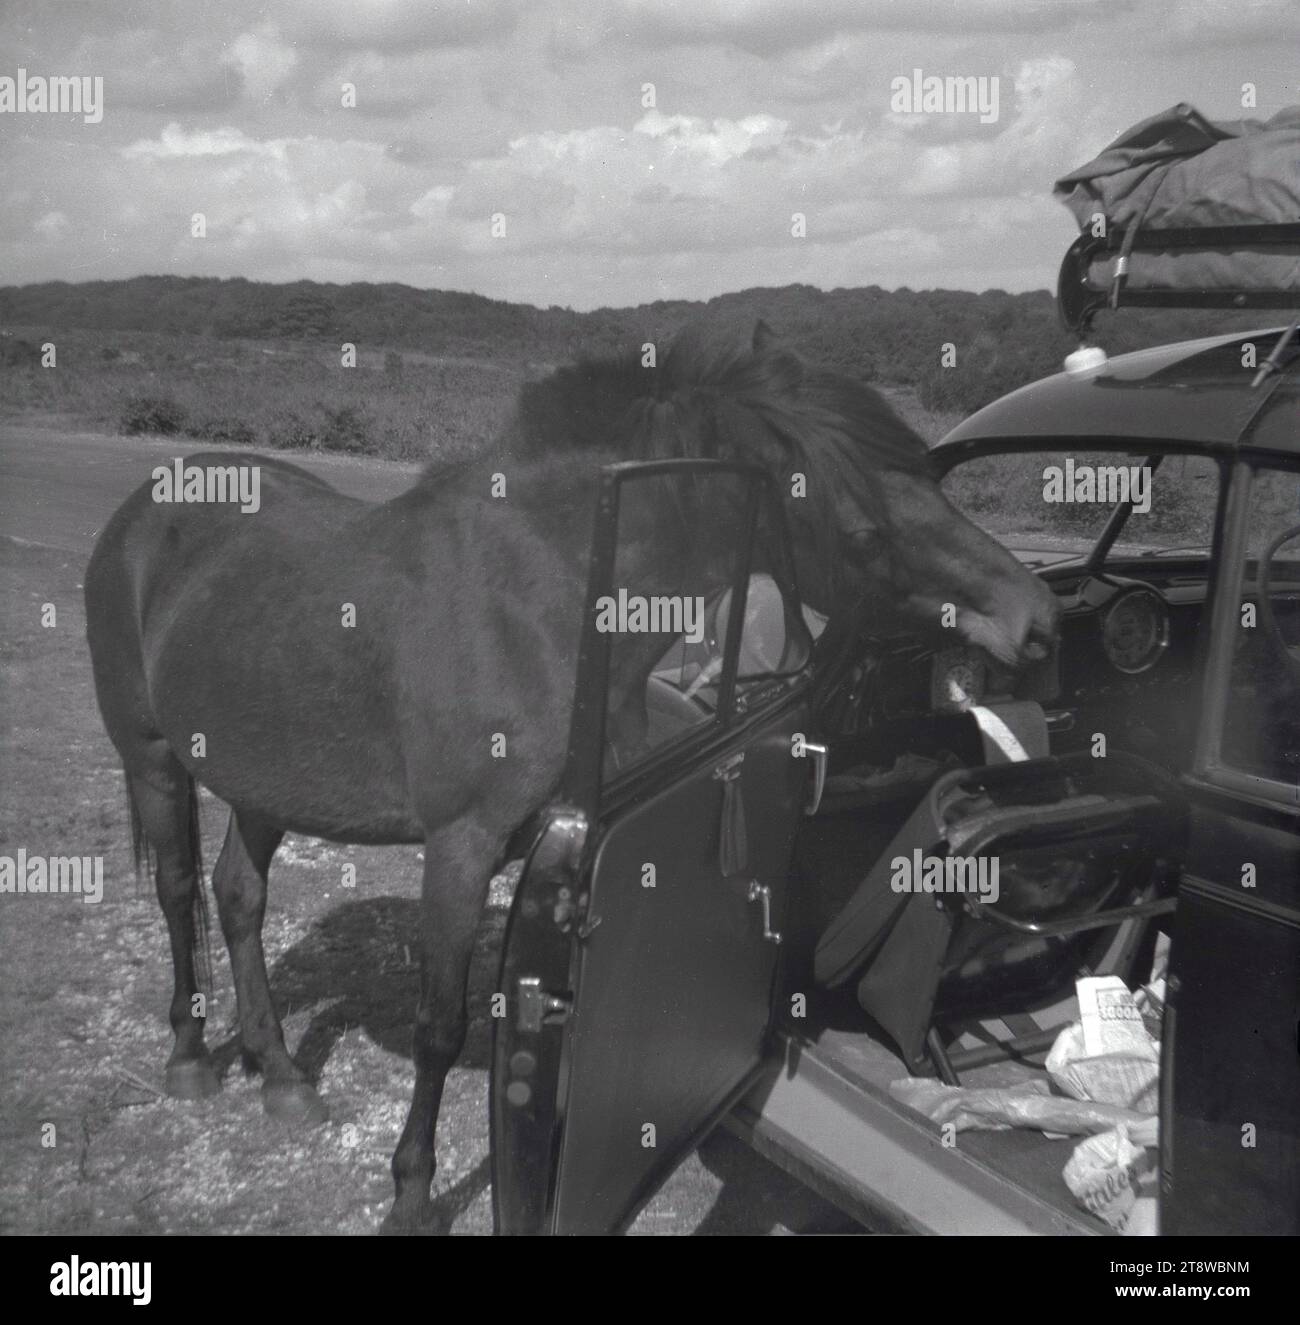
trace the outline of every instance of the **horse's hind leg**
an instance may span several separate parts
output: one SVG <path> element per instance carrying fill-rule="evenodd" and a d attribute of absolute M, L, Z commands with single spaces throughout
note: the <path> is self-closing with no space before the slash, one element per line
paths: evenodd
<path fill-rule="evenodd" d="M 479 918 L 487 898 L 495 838 L 475 820 L 467 818 L 434 832 L 426 840 L 421 902 L 420 994 L 413 1043 L 416 1078 L 407 1120 L 392 1162 L 397 1194 L 384 1226 L 384 1232 L 411 1232 L 429 1224 L 432 1213 L 429 1191 L 435 1165 L 434 1137 L 446 1076 L 462 1050 L 467 1032 L 467 982 Z"/>
<path fill-rule="evenodd" d="M 284 1121 L 316 1123 L 325 1121 L 328 1112 L 313 1087 L 289 1055 L 270 992 L 261 935 L 266 906 L 268 869 L 284 832 L 251 814 L 232 811 L 223 846 L 212 876 L 223 933 L 228 947 L 236 990 L 243 1051 L 252 1058 L 263 1074 L 263 1106 L 268 1115 Z"/>
<path fill-rule="evenodd" d="M 199 1099 L 216 1093 L 221 1087 L 204 1043 L 205 1015 L 202 1002 L 196 1001 L 198 986 L 196 967 L 196 941 L 206 941 L 201 931 L 202 885 L 194 786 L 185 769 L 160 742 L 151 744 L 145 755 L 149 764 L 139 763 L 128 771 L 128 792 L 140 834 L 154 851 L 156 891 L 167 923 L 174 970 L 174 988 L 169 1019 L 174 1033 L 174 1046 L 166 1068 L 166 1091 L 172 1098 Z"/>

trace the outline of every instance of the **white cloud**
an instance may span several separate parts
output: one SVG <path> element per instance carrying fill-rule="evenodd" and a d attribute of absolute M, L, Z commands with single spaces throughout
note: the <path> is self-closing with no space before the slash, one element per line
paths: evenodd
<path fill-rule="evenodd" d="M 666 116 L 653 108 L 632 127 L 634 132 L 661 141 L 669 153 L 681 151 L 701 158 L 714 165 L 722 165 L 757 148 L 778 146 L 789 128 L 789 123 L 767 114 L 754 114 L 737 121 L 717 119 L 708 124 L 701 118 L 684 115 Z"/>
<path fill-rule="evenodd" d="M 230 45 L 230 53 L 241 72 L 245 89 L 248 95 L 256 99 L 265 98 L 281 87 L 298 65 L 298 56 L 293 47 L 285 43 L 272 26 L 265 25 L 257 30 L 240 33 Z"/>
<path fill-rule="evenodd" d="M 61 240 L 66 236 L 70 229 L 70 223 L 68 217 L 61 211 L 55 210 L 44 214 L 33 225 L 34 231 L 44 240 L 54 242 Z"/>
<path fill-rule="evenodd" d="M 237 128 L 227 127 L 209 131 L 203 129 L 187 133 L 174 121 L 164 128 L 157 139 L 141 139 L 121 149 L 121 156 L 128 160 L 158 160 L 191 157 L 215 157 L 235 155 L 262 156 L 283 159 L 285 152 L 285 140 L 256 141 Z"/>

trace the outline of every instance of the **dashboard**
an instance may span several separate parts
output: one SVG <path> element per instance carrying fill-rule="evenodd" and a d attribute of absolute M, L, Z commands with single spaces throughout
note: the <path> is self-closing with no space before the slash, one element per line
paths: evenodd
<path fill-rule="evenodd" d="M 1052 567 L 1041 574 L 1061 600 L 1063 611 L 1059 644 L 1050 659 L 1017 675 L 1008 672 L 982 651 L 963 645 L 936 649 L 913 639 L 882 642 L 862 690 L 863 704 L 854 729 L 892 729 L 904 745 L 914 738 L 918 724 L 962 714 L 974 706 L 1017 700 L 1036 700 L 1045 710 L 1052 753 L 1061 754 L 1088 747 L 1099 732 L 1112 748 L 1130 750 L 1174 768 L 1190 757 L 1198 708 L 1194 682 L 1198 636 L 1206 600 L 1208 565 L 1204 554 L 1192 559 L 1117 559 L 1095 576 L 1074 567 Z"/>

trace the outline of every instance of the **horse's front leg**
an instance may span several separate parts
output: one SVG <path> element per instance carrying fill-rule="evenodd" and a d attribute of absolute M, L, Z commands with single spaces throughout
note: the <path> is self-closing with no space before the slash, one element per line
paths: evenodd
<path fill-rule="evenodd" d="M 476 933 L 490 881 L 494 839 L 477 820 L 468 817 L 434 831 L 426 839 L 420 915 L 420 993 L 413 1044 L 416 1077 L 410 1111 L 392 1162 L 397 1195 L 384 1226 L 384 1232 L 411 1232 L 429 1227 L 433 1220 L 430 1186 L 435 1166 L 435 1132 L 446 1076 L 462 1050 L 467 1032 L 467 982 Z"/>

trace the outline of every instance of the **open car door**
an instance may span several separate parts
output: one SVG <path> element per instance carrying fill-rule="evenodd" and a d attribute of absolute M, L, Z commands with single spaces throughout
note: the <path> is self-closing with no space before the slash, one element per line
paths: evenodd
<path fill-rule="evenodd" d="M 805 745 L 811 644 L 795 595 L 780 507 L 762 472 L 707 460 L 611 466 L 603 475 L 563 799 L 547 810 L 522 874 L 504 940 L 501 982 L 505 1015 L 496 1021 L 491 1079 L 494 1212 L 501 1233 L 609 1233 L 623 1229 L 681 1159 L 751 1083 L 767 1047 L 789 862 L 796 827 L 821 764 L 821 750 Z M 600 603 L 636 597 L 630 558 L 643 483 L 687 483 L 701 510 L 732 513 L 714 522 L 711 567 L 678 564 L 679 588 L 698 594 L 708 628 L 652 641 L 600 627 Z M 619 745 L 627 710 L 639 739 Z M 651 667 L 627 665 L 638 648 Z"/>

